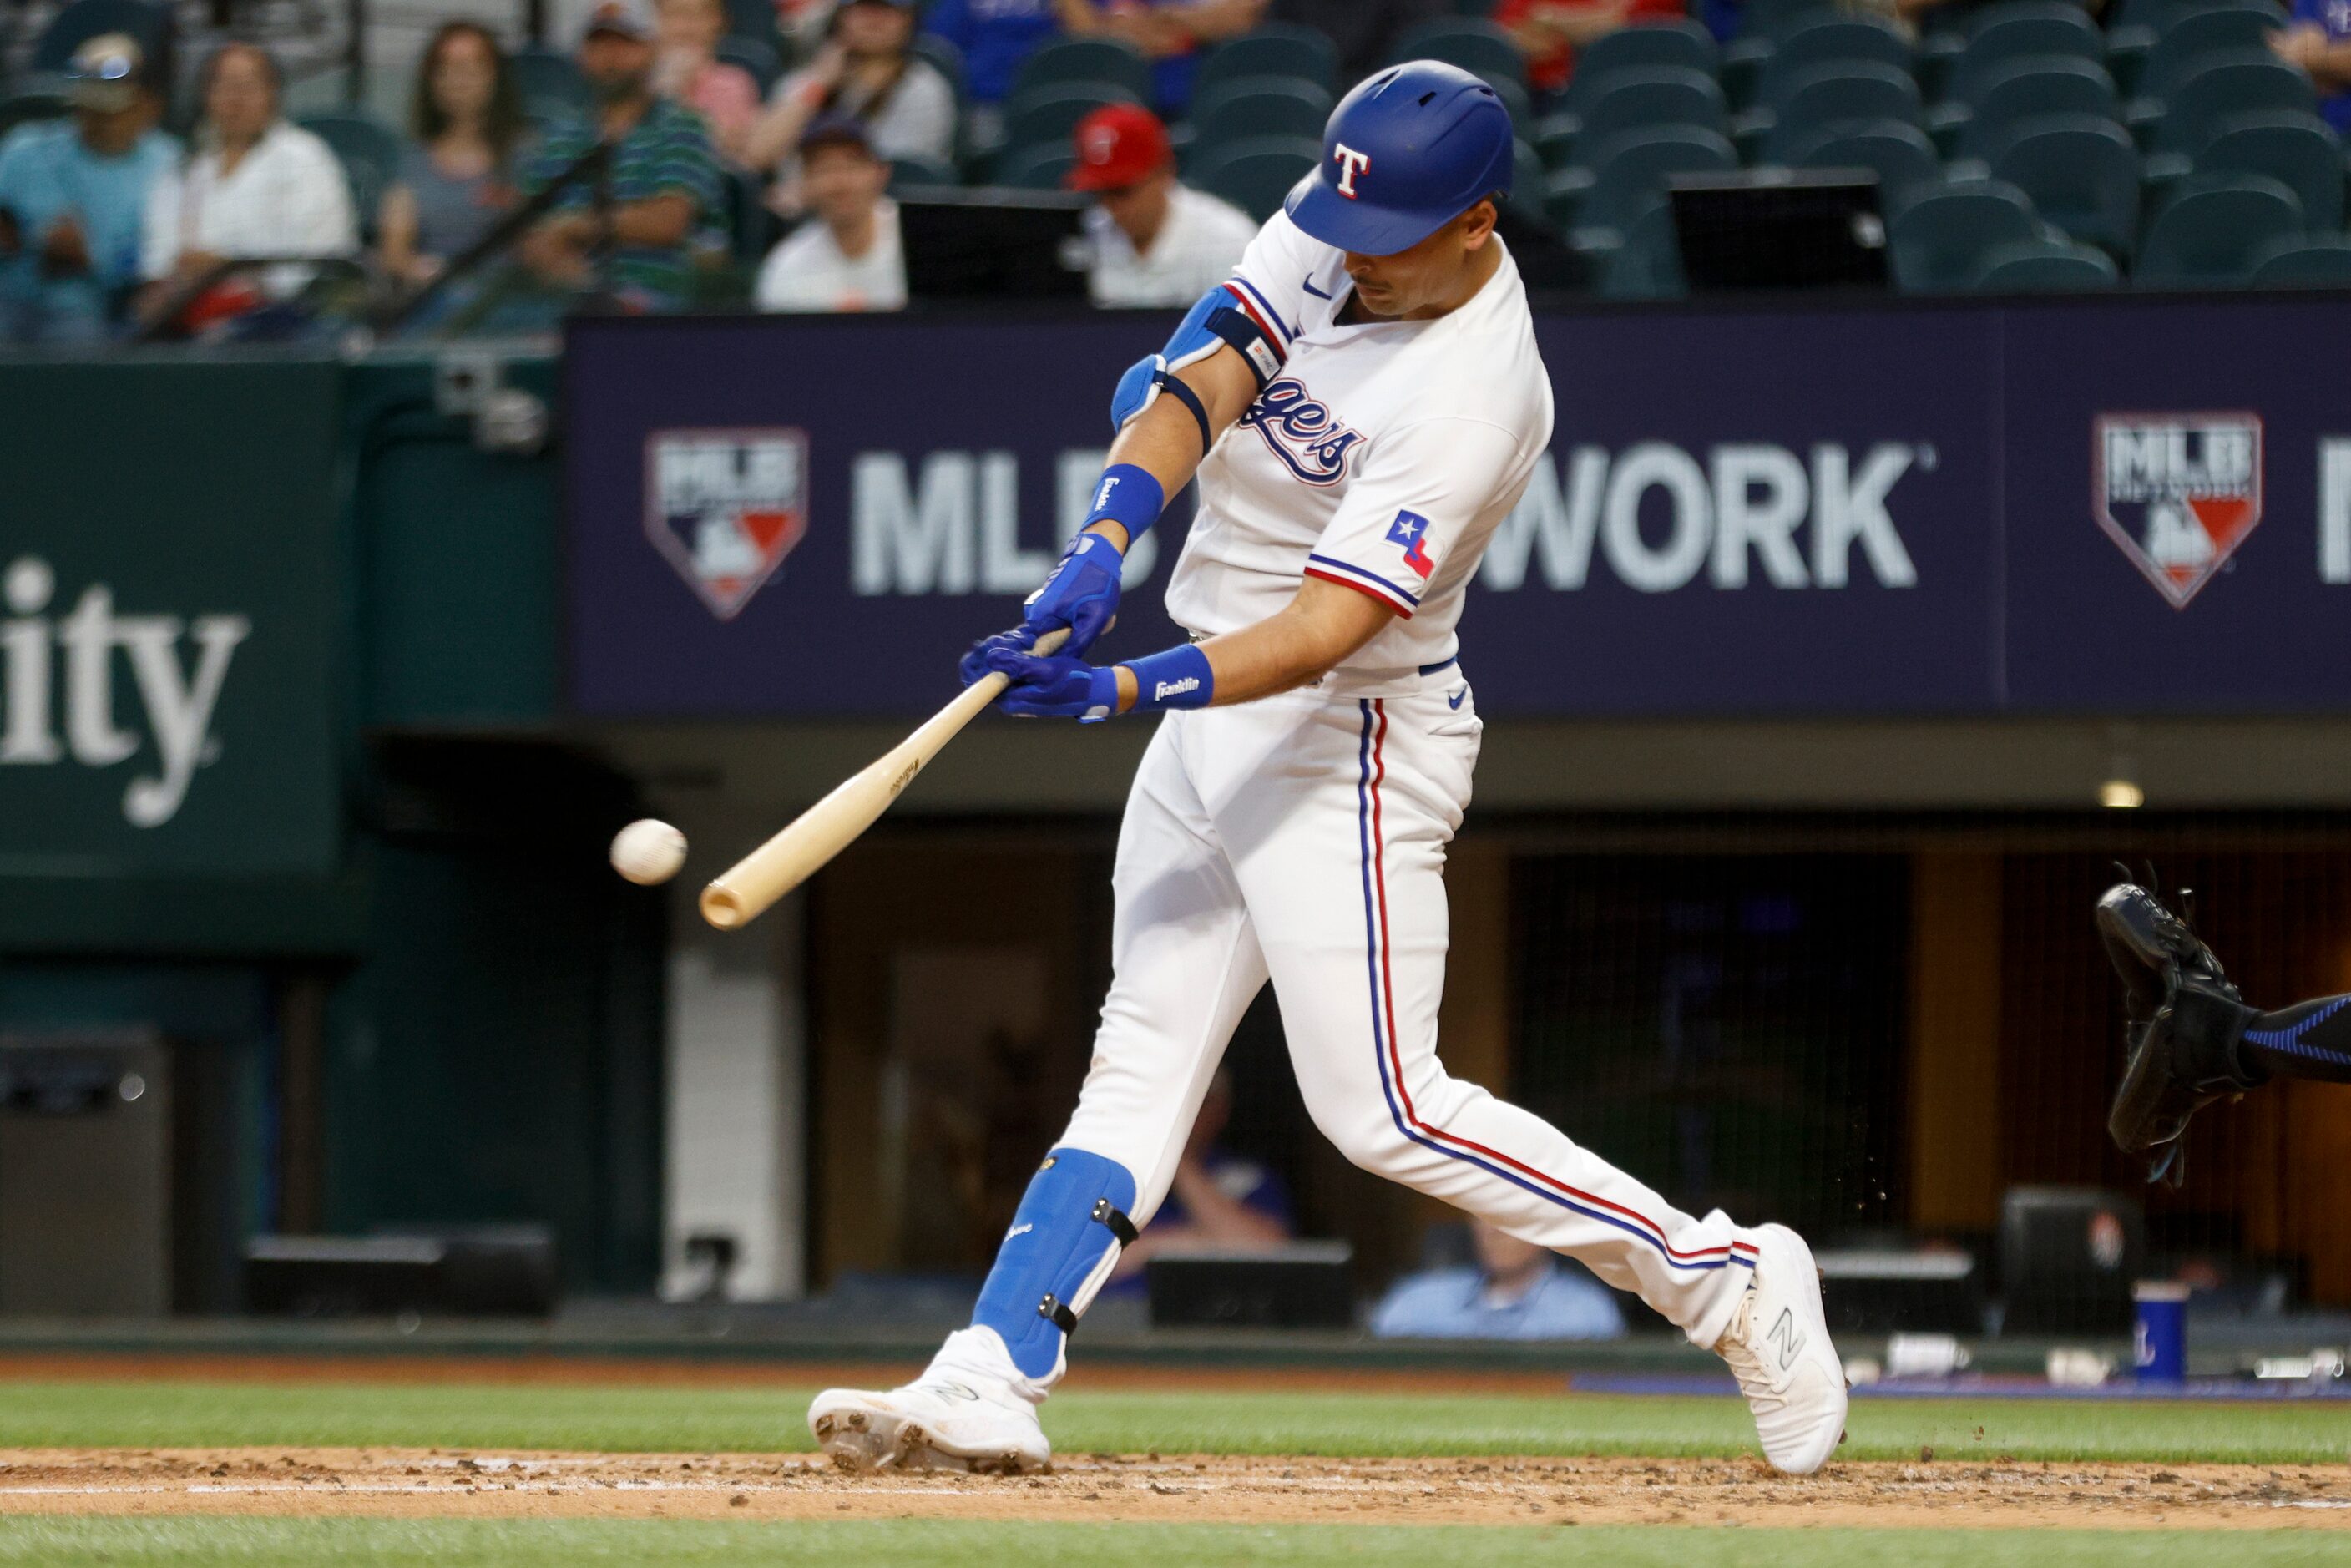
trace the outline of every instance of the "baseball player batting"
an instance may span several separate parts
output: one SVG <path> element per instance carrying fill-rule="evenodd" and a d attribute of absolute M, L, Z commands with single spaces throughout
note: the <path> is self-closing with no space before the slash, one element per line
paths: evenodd
<path fill-rule="evenodd" d="M 1464 592 L 1491 532 L 1519 499 L 1552 433 L 1552 402 L 1519 272 L 1493 227 L 1513 170 L 1513 126 L 1491 89 L 1456 67 L 1420 61 L 1386 69 L 1352 90 L 1328 123 L 1321 163 L 1165 348 L 1123 377 L 1113 404 L 1118 433 L 1086 523 L 1014 631 L 983 640 L 963 660 L 965 681 L 1008 674 L 1007 712 L 1091 721 L 1164 710 L 1129 797 L 1114 864 L 1113 977 L 1077 1111 L 1028 1188 L 967 1327 L 950 1336 L 921 1379 L 892 1392 L 826 1391 L 810 1408 L 811 1431 L 840 1463 L 1033 1470 L 1050 1457 L 1036 1410 L 1064 1370 L 1068 1340 L 1117 1256 L 1163 1201 L 1190 1124 L 1238 1019 L 1270 978 L 1304 1102 L 1320 1130 L 1355 1163 L 1584 1263 L 1725 1357 L 1750 1404 L 1767 1458 L 1788 1473 L 1815 1471 L 1841 1440 L 1847 1400 L 1811 1252 L 1789 1228 L 1687 1215 L 1535 1116 L 1446 1074 L 1436 1047 L 1449 924 L 1442 864 L 1468 800 L 1481 728 L 1456 641 Z M 1112 666 L 1085 661 L 1117 609 L 1122 553 L 1196 473 L 1198 509 L 1165 600 L 1192 642 Z M 1050 656 L 1030 652 L 1038 637 L 1066 627 L 1069 640 Z"/>

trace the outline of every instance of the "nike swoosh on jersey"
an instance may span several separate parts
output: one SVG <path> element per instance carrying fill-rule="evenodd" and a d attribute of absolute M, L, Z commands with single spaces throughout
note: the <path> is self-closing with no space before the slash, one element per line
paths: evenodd
<path fill-rule="evenodd" d="M 1466 686 L 1460 690 L 1447 695 L 1448 707 L 1454 710 L 1458 710 L 1468 695 L 1468 689 Z"/>
<path fill-rule="evenodd" d="M 1333 296 L 1325 293 L 1313 286 L 1310 273 L 1301 285 L 1307 292 L 1318 298 L 1327 301 L 1332 299 Z"/>

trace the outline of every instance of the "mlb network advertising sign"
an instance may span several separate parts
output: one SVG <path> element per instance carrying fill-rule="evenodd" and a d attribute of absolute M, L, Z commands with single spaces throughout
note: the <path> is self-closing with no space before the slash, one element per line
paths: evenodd
<path fill-rule="evenodd" d="M 1552 449 L 1487 550 L 1461 623 L 1464 663 L 1489 715 L 2351 710 L 2351 408 L 2325 368 L 2351 361 L 2351 318 L 2330 302 L 2241 299 L 1762 310 L 1594 311 L 1538 324 L 1559 407 Z M 969 640 L 1008 624 L 1086 510 L 1108 438 L 1107 389 L 1170 325 L 1158 316 L 1100 315 L 1041 322 L 903 318 L 580 321 L 568 345 L 572 702 L 580 713 L 616 716 L 925 712 L 954 687 L 953 657 Z M 1185 498 L 1131 556 L 1116 651 L 1146 652 L 1179 636 L 1158 603 L 1190 510 Z"/>

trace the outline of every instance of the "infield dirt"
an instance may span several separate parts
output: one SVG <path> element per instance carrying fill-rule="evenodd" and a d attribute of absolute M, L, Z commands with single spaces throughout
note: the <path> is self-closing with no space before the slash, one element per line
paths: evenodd
<path fill-rule="evenodd" d="M 1268 1524 L 1330 1522 L 1562 1525 L 1690 1523 L 1772 1526 L 2351 1528 L 2351 1468 L 1955 1462 L 1836 1464 L 1807 1480 L 1776 1476 L 1757 1461 L 1633 1459 L 1331 1459 L 1092 1455 L 1062 1458 L 1048 1476 L 1006 1479 L 912 1473 L 844 1474 L 809 1456 L 512 1454 L 271 1448 L 165 1450 L 0 1450 L 0 1513 L 256 1514 L 312 1517 L 872 1519 L 875 1518 Z"/>

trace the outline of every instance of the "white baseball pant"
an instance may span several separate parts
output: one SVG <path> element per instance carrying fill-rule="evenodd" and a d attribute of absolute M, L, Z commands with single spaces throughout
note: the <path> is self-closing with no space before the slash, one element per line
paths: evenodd
<path fill-rule="evenodd" d="M 1062 1143 L 1118 1161 L 1135 1176 L 1138 1226 L 1161 1204 L 1207 1084 L 1242 1014 L 1269 977 L 1274 985 L 1297 1081 L 1314 1124 L 1353 1163 L 1483 1218 L 1511 1235 L 1578 1259 L 1611 1285 L 1635 1291 L 1701 1346 L 1711 1347 L 1728 1324 L 1752 1268 L 1753 1246 L 1720 1212 L 1693 1218 L 1531 1113 L 1446 1073 L 1436 1049 L 1448 933 L 1443 858 L 1469 799 L 1481 726 L 1458 665 L 1373 685 L 1333 676 L 1317 686 L 1233 707 L 1173 712 L 1163 717 L 1130 791 L 1114 867 L 1113 977 L 1088 1076 Z"/>

